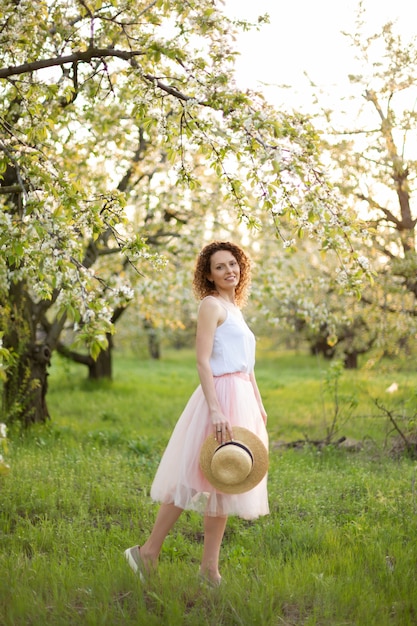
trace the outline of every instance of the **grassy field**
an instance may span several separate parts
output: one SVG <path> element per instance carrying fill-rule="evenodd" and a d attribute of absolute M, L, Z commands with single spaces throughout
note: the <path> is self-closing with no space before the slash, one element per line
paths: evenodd
<path fill-rule="evenodd" d="M 413 459 L 392 454 L 391 426 L 376 406 L 375 399 L 401 418 L 401 428 L 406 428 L 417 409 L 415 371 L 390 363 L 343 374 L 318 359 L 295 353 L 278 354 L 261 349 L 256 373 L 268 413 L 271 444 L 269 480 L 270 515 L 250 523 L 231 517 L 227 526 L 221 561 L 224 584 L 217 591 L 200 586 L 196 575 L 202 546 L 201 517 L 185 512 L 165 543 L 158 572 L 143 587 L 124 562 L 123 549 L 141 541 L 151 527 L 157 508 L 149 499 L 149 488 L 159 459 L 173 426 L 197 383 L 193 352 L 166 353 L 160 362 L 141 361 L 129 356 L 117 356 L 113 383 L 88 384 L 81 369 L 56 359 L 51 370 L 49 404 L 53 420 L 45 427 L 36 428 L 21 437 L 10 432 L 9 475 L 0 479 L 0 622 L 1 626 L 129 625 L 237 625 L 404 626 L 417 624 L 417 465 Z M 338 433 L 362 442 L 362 450 L 354 452 L 332 446 L 305 445 L 300 450 L 281 447 L 279 441 L 324 439 L 337 410 Z M 385 391 L 395 381 L 399 390 L 392 395 Z"/>

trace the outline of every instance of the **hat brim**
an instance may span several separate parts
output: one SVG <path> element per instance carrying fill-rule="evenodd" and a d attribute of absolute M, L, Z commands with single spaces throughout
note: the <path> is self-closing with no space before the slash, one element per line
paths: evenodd
<path fill-rule="evenodd" d="M 245 428 L 237 426 L 233 428 L 233 440 L 243 444 L 249 448 L 253 457 L 253 464 L 252 469 L 248 476 L 240 483 L 229 485 L 220 481 L 212 474 L 211 467 L 211 461 L 214 454 L 219 445 L 216 439 L 211 435 L 207 437 L 202 446 L 200 454 L 200 467 L 207 480 L 220 492 L 228 494 L 237 494 L 246 492 L 254 488 L 264 477 L 268 469 L 268 452 L 264 444 L 256 434 Z"/>

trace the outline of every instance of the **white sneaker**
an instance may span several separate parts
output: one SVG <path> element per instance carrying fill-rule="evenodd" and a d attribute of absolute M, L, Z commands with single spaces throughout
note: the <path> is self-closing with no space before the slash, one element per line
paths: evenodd
<path fill-rule="evenodd" d="M 141 582 L 145 582 L 145 570 L 143 562 L 140 555 L 140 551 L 139 546 L 135 546 L 125 550 L 124 554 L 127 561 L 129 565 L 134 572 L 134 573 L 138 575 Z"/>

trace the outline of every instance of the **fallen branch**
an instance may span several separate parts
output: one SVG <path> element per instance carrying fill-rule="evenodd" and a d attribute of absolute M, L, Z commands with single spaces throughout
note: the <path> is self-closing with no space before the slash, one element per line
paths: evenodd
<path fill-rule="evenodd" d="M 273 448 L 288 448 L 286 449 L 300 448 L 304 447 L 308 445 L 314 446 L 320 449 L 330 445 L 339 446 L 346 440 L 345 435 L 334 441 L 329 441 L 327 438 L 318 440 L 310 440 L 307 436 L 303 439 L 300 439 L 289 442 L 280 441 L 273 443 Z"/>
<path fill-rule="evenodd" d="M 403 441 L 405 446 L 406 446 L 407 450 L 411 449 L 411 444 L 406 436 L 400 428 L 396 419 L 394 415 L 394 412 L 389 409 L 385 406 L 376 398 L 374 401 L 375 405 L 388 417 L 395 430 Z"/>

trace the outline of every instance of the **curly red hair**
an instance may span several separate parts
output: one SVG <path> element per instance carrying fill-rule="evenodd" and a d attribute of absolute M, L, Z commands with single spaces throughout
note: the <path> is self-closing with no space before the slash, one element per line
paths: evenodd
<path fill-rule="evenodd" d="M 230 242 L 214 241 L 203 248 L 197 259 L 194 273 L 193 284 L 194 292 L 199 299 L 201 299 L 216 292 L 212 284 L 207 277 L 211 270 L 210 263 L 212 255 L 218 251 L 223 250 L 229 251 L 235 258 L 238 263 L 240 270 L 240 279 L 235 292 L 235 296 L 236 304 L 241 307 L 246 303 L 251 277 L 250 273 L 251 267 L 250 259 L 242 249 L 237 245 Z"/>

